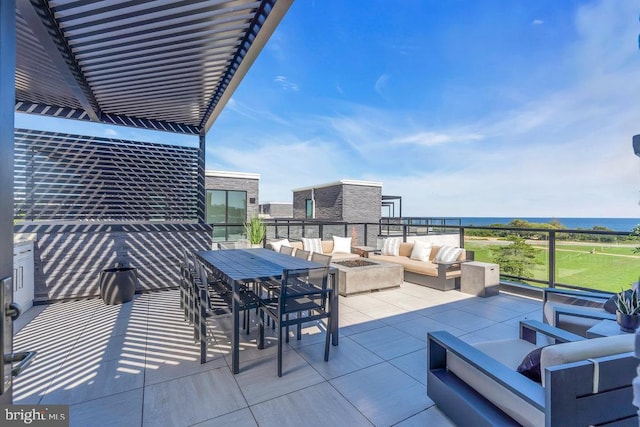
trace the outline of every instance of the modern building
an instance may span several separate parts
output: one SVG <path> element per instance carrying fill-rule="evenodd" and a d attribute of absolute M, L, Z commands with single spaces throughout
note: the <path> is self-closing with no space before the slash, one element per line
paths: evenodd
<path fill-rule="evenodd" d="M 343 179 L 335 182 L 300 188 L 293 190 L 293 217 L 297 219 L 319 219 L 333 221 L 377 223 L 381 217 L 382 195 L 382 183 L 378 182 Z"/>
<path fill-rule="evenodd" d="M 259 214 L 259 188 L 260 174 L 251 173 L 220 171 L 205 171 L 206 206 L 206 224 L 222 223 L 235 224 L 243 224 L 251 218 Z M 222 227 L 213 229 L 213 240 L 232 240 L 236 237 L 242 235 L 244 230 L 242 226 Z"/>

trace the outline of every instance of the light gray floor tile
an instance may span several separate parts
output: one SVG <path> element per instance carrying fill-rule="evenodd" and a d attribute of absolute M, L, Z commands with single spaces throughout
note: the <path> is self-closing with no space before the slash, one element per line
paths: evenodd
<path fill-rule="evenodd" d="M 382 363 L 330 381 L 337 390 L 376 426 L 387 426 L 392 425 L 418 413 L 431 406 L 433 402 L 427 397 L 425 386 L 389 363 Z"/>
<path fill-rule="evenodd" d="M 426 341 L 427 333 L 435 331 L 444 330 L 456 336 L 463 335 L 465 331 L 433 319 L 429 317 L 420 317 L 410 321 L 399 323 L 392 326 L 414 337 L 415 338 L 424 342 L 426 347 Z"/>
<path fill-rule="evenodd" d="M 33 306 L 28 310 L 20 314 L 19 318 L 13 322 L 13 329 L 14 335 L 30 322 L 38 316 L 41 312 L 45 310 L 47 306 L 43 305 L 36 305 L 38 306 Z"/>
<path fill-rule="evenodd" d="M 404 322 L 422 317 L 416 310 L 410 311 L 391 316 L 380 319 L 380 321 L 388 325 L 392 325 Z"/>
<path fill-rule="evenodd" d="M 193 425 L 193 427 L 227 427 L 231 426 L 236 427 L 256 427 L 258 426 L 252 413 L 249 409 L 242 409 L 231 413 Z"/>
<path fill-rule="evenodd" d="M 426 345 L 425 348 L 416 351 L 400 357 L 391 360 L 388 362 L 395 366 L 421 383 L 426 385 L 427 362 L 426 357 L 427 359 Z"/>
<path fill-rule="evenodd" d="M 142 420 L 143 388 L 138 389 L 101 398 L 85 402 L 70 406 L 70 427 L 140 427 Z"/>
<path fill-rule="evenodd" d="M 501 294 L 499 296 L 486 298 L 486 303 L 495 305 L 522 313 L 527 313 L 532 311 L 541 309 L 541 301 L 527 298 Z"/>
<path fill-rule="evenodd" d="M 519 338 L 519 331 L 518 327 L 513 326 L 509 324 L 501 323 L 497 323 L 491 326 L 473 332 L 471 333 L 485 338 L 485 341 L 512 338 Z M 460 337 L 464 339 L 465 335 Z"/>
<path fill-rule="evenodd" d="M 340 340 L 339 346 L 330 346 L 329 361 L 324 362 L 324 343 L 319 343 L 315 345 L 301 348 L 297 350 L 311 365 L 318 372 L 326 379 L 330 379 L 383 362 L 381 358 L 349 338 L 345 337 Z"/>
<path fill-rule="evenodd" d="M 457 427 L 435 406 L 432 407 L 413 416 L 395 425 L 398 427 L 422 427 L 426 426 L 431 427 Z"/>
<path fill-rule="evenodd" d="M 214 418 L 248 406 L 228 368 L 221 368 L 148 386 L 144 388 L 143 426 L 155 427 L 166 426 L 186 426 Z"/>
<path fill-rule="evenodd" d="M 306 389 L 258 404 L 252 407 L 255 417 L 261 427 L 297 427 L 301 426 L 312 427 L 340 426 L 361 427 L 368 427 L 372 425 L 356 408 L 348 402 L 332 387 L 325 382 Z"/>
<path fill-rule="evenodd" d="M 42 404 L 74 404 L 140 388 L 143 386 L 144 368 L 125 364 L 126 359 L 116 359 L 103 361 L 98 357 L 88 357 L 84 358 L 79 355 L 75 355 L 66 361 L 48 388 L 46 394 L 42 399 Z"/>
<path fill-rule="evenodd" d="M 386 324 L 367 314 L 362 313 L 358 311 L 348 312 L 349 313 L 340 314 L 339 319 L 339 324 L 340 330 L 343 335 L 347 336 L 383 327 Z"/>
<path fill-rule="evenodd" d="M 145 385 L 149 385 L 199 373 L 220 368 L 228 367 L 225 359 L 221 357 L 213 358 L 210 357 L 206 363 L 201 364 L 199 352 L 194 356 L 186 358 L 184 354 L 179 355 L 179 358 L 167 353 L 154 352 L 148 354 L 145 363 Z"/>
<path fill-rule="evenodd" d="M 519 317 L 522 313 L 495 305 L 487 304 L 479 304 L 481 303 L 460 307 L 460 310 L 497 322 L 500 322 Z"/>
<path fill-rule="evenodd" d="M 444 323 L 467 332 L 471 332 L 494 325 L 497 322 L 457 309 L 453 309 L 427 316 L 442 323 Z"/>
<path fill-rule="evenodd" d="M 277 377 L 277 357 L 270 356 L 249 361 L 241 367 L 241 371 L 235 378 L 250 406 L 274 398 L 320 383 L 325 379 L 314 369 L 295 351 L 291 350 L 283 353 L 283 377 Z"/>
<path fill-rule="evenodd" d="M 361 345 L 383 359 L 387 360 L 407 354 L 426 346 L 426 341 L 419 340 L 405 333 L 399 329 L 391 326 L 386 327 L 373 330 L 350 336 L 355 342 Z"/>
<path fill-rule="evenodd" d="M 406 310 L 400 307 L 390 304 L 383 306 L 374 306 L 369 308 L 364 312 L 368 315 L 380 320 L 384 322 L 387 319 L 406 313 Z"/>
<path fill-rule="evenodd" d="M 220 318 L 211 327 L 213 338 L 206 364 L 199 364 L 199 344 L 194 342 L 192 327 L 184 321 L 177 290 L 140 294 L 130 303 L 109 307 L 98 298 L 40 306 L 32 317 L 14 336 L 15 351 L 34 350 L 40 352 L 34 362 L 14 383 L 14 403 L 69 403 L 77 425 L 92 425 L 92 414 L 111 413 L 109 418 L 100 417 L 119 425 L 142 425 L 161 425 L 242 426 L 299 424 L 314 425 L 451 425 L 425 394 L 427 331 L 445 330 L 471 343 L 517 336 L 519 320 L 525 318 L 541 319 L 540 302 L 503 294 L 488 298 L 478 298 L 455 291 L 444 292 L 405 282 L 399 289 L 340 299 L 340 346 L 331 348 L 329 362 L 324 362 L 324 328 L 311 324 L 304 325 L 302 341 L 296 341 L 293 328 L 290 343 L 285 345 L 284 376 L 278 379 L 276 372 L 276 348 L 273 330 L 267 329 L 267 349 L 256 349 L 257 329 L 255 314 L 251 315 L 251 334 L 241 334 L 240 348 L 241 374 L 234 376 L 229 372 L 230 318 Z M 315 406 L 322 408 L 322 416 L 314 416 Z"/>

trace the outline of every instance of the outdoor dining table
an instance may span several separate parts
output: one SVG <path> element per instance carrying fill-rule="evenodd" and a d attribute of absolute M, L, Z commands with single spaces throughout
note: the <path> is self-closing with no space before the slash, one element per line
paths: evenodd
<path fill-rule="evenodd" d="M 233 374 L 239 373 L 239 330 L 240 326 L 239 315 L 239 296 L 238 291 L 243 284 L 269 280 L 281 280 L 284 269 L 298 269 L 324 267 L 324 265 L 270 250 L 261 248 L 253 249 L 240 249 L 200 251 L 195 254 L 201 261 L 232 288 L 233 295 L 232 310 L 233 321 L 232 332 L 232 370 Z M 326 332 L 332 334 L 332 342 L 333 346 L 338 346 L 338 296 L 337 271 L 336 267 L 330 267 L 330 286 L 333 291 L 330 302 L 331 316 L 331 330 Z"/>

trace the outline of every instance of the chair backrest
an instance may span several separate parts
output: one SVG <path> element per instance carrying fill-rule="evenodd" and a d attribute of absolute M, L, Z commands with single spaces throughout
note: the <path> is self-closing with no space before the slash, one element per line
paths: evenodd
<path fill-rule="evenodd" d="M 293 248 L 290 246 L 281 245 L 279 252 L 283 254 L 290 255 L 294 254 L 293 253 Z"/>
<path fill-rule="evenodd" d="M 324 265 L 329 266 L 332 258 L 331 255 L 327 255 L 315 252 L 312 252 L 311 257 L 311 261 L 317 263 Z"/>
<path fill-rule="evenodd" d="M 616 421 L 623 425 L 638 425 L 637 409 L 632 403 L 634 399 L 632 381 L 636 373 L 638 362 L 633 352 L 600 357 L 588 360 L 549 367 L 546 371 L 546 377 L 548 384 L 544 386 L 549 404 L 545 409 L 546 425 L 612 425 Z M 582 420 L 576 423 L 576 419 Z"/>
<path fill-rule="evenodd" d="M 328 266 L 305 269 L 295 269 L 283 270 L 279 301 L 280 309 L 281 313 L 286 313 L 297 312 L 309 309 L 326 309 L 328 286 L 328 276 L 329 270 Z"/>
<path fill-rule="evenodd" d="M 307 260 L 309 259 L 310 251 L 303 250 L 301 249 L 297 249 L 295 253 L 295 257 Z"/>

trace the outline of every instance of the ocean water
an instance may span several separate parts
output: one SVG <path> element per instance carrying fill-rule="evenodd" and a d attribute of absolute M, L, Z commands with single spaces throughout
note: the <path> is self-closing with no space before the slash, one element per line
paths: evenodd
<path fill-rule="evenodd" d="M 462 225 L 488 226 L 494 224 L 506 224 L 515 219 L 521 219 L 529 222 L 542 223 L 547 223 L 556 218 L 560 223 L 569 229 L 591 229 L 595 226 L 599 226 L 606 227 L 615 231 L 627 232 L 632 230 L 636 225 L 640 224 L 640 219 L 632 218 L 560 218 L 528 217 L 461 217 Z"/>

